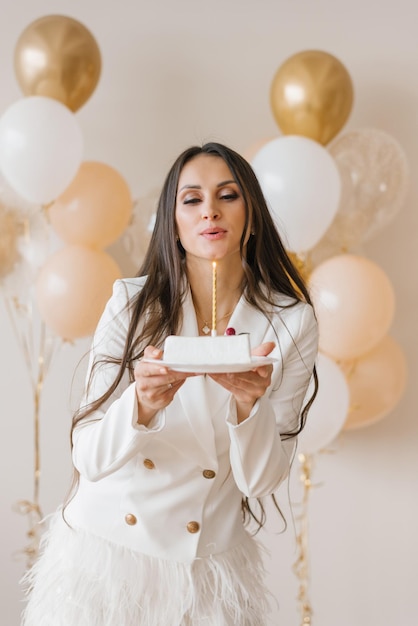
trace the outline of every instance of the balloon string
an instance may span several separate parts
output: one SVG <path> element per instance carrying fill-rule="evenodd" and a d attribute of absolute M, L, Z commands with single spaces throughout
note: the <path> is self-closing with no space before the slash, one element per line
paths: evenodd
<path fill-rule="evenodd" d="M 18 298 L 13 297 L 10 302 L 9 298 L 5 297 L 5 304 L 12 326 L 13 331 L 21 348 L 24 359 L 30 378 L 32 386 L 34 385 L 33 374 L 34 367 L 32 358 L 33 352 L 33 338 L 31 330 L 32 326 L 32 310 L 30 306 L 26 307 L 19 302 Z M 26 317 L 26 332 L 20 329 L 18 322 L 19 318 L 23 316 Z"/>
<path fill-rule="evenodd" d="M 311 626 L 312 622 L 312 609 L 309 598 L 309 544 L 308 521 L 308 505 L 310 492 L 313 486 L 311 481 L 312 465 L 312 457 L 309 455 L 299 454 L 298 458 L 301 465 L 301 469 L 300 480 L 303 485 L 303 495 L 301 505 L 301 513 L 298 517 L 299 523 L 299 530 L 296 537 L 297 553 L 297 558 L 293 566 L 293 570 L 297 577 L 299 582 L 298 600 L 301 617 L 301 626 Z"/>
<path fill-rule="evenodd" d="M 40 345 L 38 357 L 37 378 L 33 389 L 34 415 L 34 440 L 35 444 L 34 449 L 34 501 L 37 505 L 39 502 L 39 487 L 41 471 L 40 456 L 40 405 L 42 392 L 44 383 L 45 371 L 45 362 L 44 355 L 46 346 L 45 337 L 45 324 L 41 321 L 40 334 Z"/>
<path fill-rule="evenodd" d="M 353 359 L 345 361 L 339 360 L 336 361 L 337 365 L 341 368 L 348 382 L 352 379 L 353 375 L 356 373 L 356 369 L 358 364 L 358 359 Z M 348 417 L 352 415 L 356 411 L 360 410 L 363 406 L 357 402 L 357 403 L 350 402 L 348 409 Z"/>
<path fill-rule="evenodd" d="M 16 297 L 10 300 L 5 297 L 5 303 L 15 336 L 21 349 L 28 372 L 33 392 L 34 461 L 33 486 L 33 501 L 25 500 L 19 501 L 14 508 L 19 513 L 27 516 L 29 525 L 27 536 L 30 542 L 21 552 L 26 555 L 28 569 L 32 566 L 38 556 L 40 539 L 42 532 L 42 526 L 41 522 L 43 518 L 40 502 L 41 459 L 40 448 L 40 418 L 41 400 L 45 379 L 52 361 L 56 346 L 56 338 L 51 336 L 47 333 L 45 323 L 41 321 L 39 327 L 39 343 L 36 351 L 34 331 L 33 309 L 31 301 L 27 306 L 22 305 Z"/>
<path fill-rule="evenodd" d="M 17 502 L 13 508 L 18 513 L 27 516 L 29 528 L 26 534 L 30 542 L 20 551 L 16 554 L 24 554 L 26 558 L 26 567 L 29 569 L 35 562 L 39 554 L 39 549 L 41 537 L 43 530 L 42 519 L 43 521 L 43 515 L 38 503 L 26 500 L 22 500 Z"/>

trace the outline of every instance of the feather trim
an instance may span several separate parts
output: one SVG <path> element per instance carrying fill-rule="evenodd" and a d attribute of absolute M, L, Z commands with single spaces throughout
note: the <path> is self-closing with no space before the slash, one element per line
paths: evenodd
<path fill-rule="evenodd" d="M 29 597 L 21 626 L 264 626 L 269 607 L 268 602 L 269 593 L 263 583 L 264 570 L 258 544 L 248 535 L 242 543 L 226 552 L 197 559 L 189 564 L 151 557 L 111 543 L 86 531 L 67 527 L 58 511 L 42 541 L 42 553 L 35 565 L 25 574 L 22 583 Z"/>

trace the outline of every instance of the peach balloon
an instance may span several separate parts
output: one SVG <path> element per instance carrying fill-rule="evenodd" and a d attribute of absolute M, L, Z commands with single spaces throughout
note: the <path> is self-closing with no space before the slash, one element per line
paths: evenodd
<path fill-rule="evenodd" d="M 395 306 L 395 298 L 392 285 L 384 271 L 374 262 L 364 257 L 351 254 L 342 254 L 328 259 L 316 267 L 310 276 L 309 285 L 319 324 L 319 346 L 321 351 L 333 358 L 345 360 L 356 358 L 368 352 L 378 344 L 388 331 L 393 319 Z"/>
<path fill-rule="evenodd" d="M 83 162 L 76 176 L 72 182 L 49 208 L 49 214 L 52 227 L 65 242 L 71 244 L 77 244 L 100 248 L 104 248 L 117 239 L 129 224 L 132 212 L 132 200 L 129 188 L 123 177 L 114 169 L 108 165 L 98 162 Z"/>
<path fill-rule="evenodd" d="M 394 339 L 387 335 L 374 349 L 367 354 L 352 362 L 341 362 L 340 367 L 345 373 L 348 384 L 350 396 L 350 407 L 347 419 L 342 430 L 349 430 L 367 426 L 380 420 L 391 412 L 400 399 L 405 389 L 407 377 L 407 366 L 405 357 L 401 348 Z"/>
<path fill-rule="evenodd" d="M 111 256 L 102 251 L 96 251 L 85 247 L 73 245 L 64 247 L 49 258 L 39 274 L 36 285 L 36 297 L 41 317 L 50 328 L 59 336 L 66 340 L 71 340 L 89 335 L 93 333 L 107 301 L 111 295 L 114 281 L 120 277 L 120 271 L 118 266 Z"/>

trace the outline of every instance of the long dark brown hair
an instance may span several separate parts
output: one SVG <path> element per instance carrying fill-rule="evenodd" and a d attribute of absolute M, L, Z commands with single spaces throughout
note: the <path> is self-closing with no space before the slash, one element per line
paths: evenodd
<path fill-rule="evenodd" d="M 141 357 L 147 345 L 162 346 L 165 336 L 178 333 L 182 322 L 182 307 L 187 287 L 185 252 L 177 238 L 175 211 L 179 177 L 184 165 L 199 155 L 215 156 L 224 160 L 241 192 L 245 204 L 246 216 L 240 246 L 243 271 L 242 293 L 247 301 L 267 316 L 266 310 L 276 306 L 275 297 L 278 293 L 291 297 L 291 306 L 302 300 L 311 304 L 309 294 L 304 282 L 288 255 L 272 218 L 258 181 L 249 163 L 235 151 L 221 144 L 212 142 L 204 145 L 191 147 L 183 152 L 175 161 L 166 178 L 160 195 L 152 237 L 143 263 L 137 275 L 146 277 L 143 288 L 129 304 L 130 320 L 123 353 L 118 358 L 110 357 L 107 362 L 117 363 L 119 368 L 115 379 L 105 394 L 77 412 L 73 420 L 72 432 L 77 425 L 110 398 L 120 383 L 124 374 L 128 369 L 132 381 L 134 362 Z M 308 410 L 314 399 L 317 388 L 317 376 L 314 368 L 315 390 L 313 395 L 301 411 L 298 427 L 290 432 L 280 434 L 284 438 L 294 438 L 304 427 Z M 261 514 L 258 518 L 250 509 L 248 499 L 243 499 L 244 518 L 248 521 L 248 514 L 262 526 L 266 515 L 261 504 Z M 246 234 L 250 229 L 252 234 L 246 243 Z M 142 326 L 141 333 L 137 332 L 140 321 Z M 79 481 L 77 473 L 73 486 Z M 91 368 L 93 373 L 97 363 Z"/>

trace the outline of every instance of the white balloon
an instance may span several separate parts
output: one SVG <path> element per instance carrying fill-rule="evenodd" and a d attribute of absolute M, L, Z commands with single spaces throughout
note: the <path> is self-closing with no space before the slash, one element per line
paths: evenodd
<path fill-rule="evenodd" d="M 288 135 L 270 141 L 259 150 L 252 161 L 252 165 L 260 184 L 277 226 L 283 237 L 285 246 L 290 252 L 304 253 L 317 244 L 330 225 L 338 209 L 341 190 L 341 181 L 339 171 L 333 158 L 325 148 L 317 142 L 305 137 Z"/>
<path fill-rule="evenodd" d="M 317 395 L 309 411 L 305 426 L 298 438 L 298 449 L 301 453 L 308 454 L 316 453 L 332 442 L 341 430 L 346 420 L 348 413 L 350 398 L 349 388 L 344 374 L 338 365 L 326 355 L 319 353 L 316 365 L 319 385 Z M 305 401 L 311 397 L 314 388 L 312 381 L 308 389 Z"/>
<path fill-rule="evenodd" d="M 0 169 L 4 177 L 13 189 L 26 200 L 40 204 L 46 204 L 57 198 L 73 179 L 81 163 L 83 152 L 83 137 L 75 116 L 66 106 L 56 100 L 40 96 L 31 96 L 19 100 L 8 108 L 0 119 Z"/>

